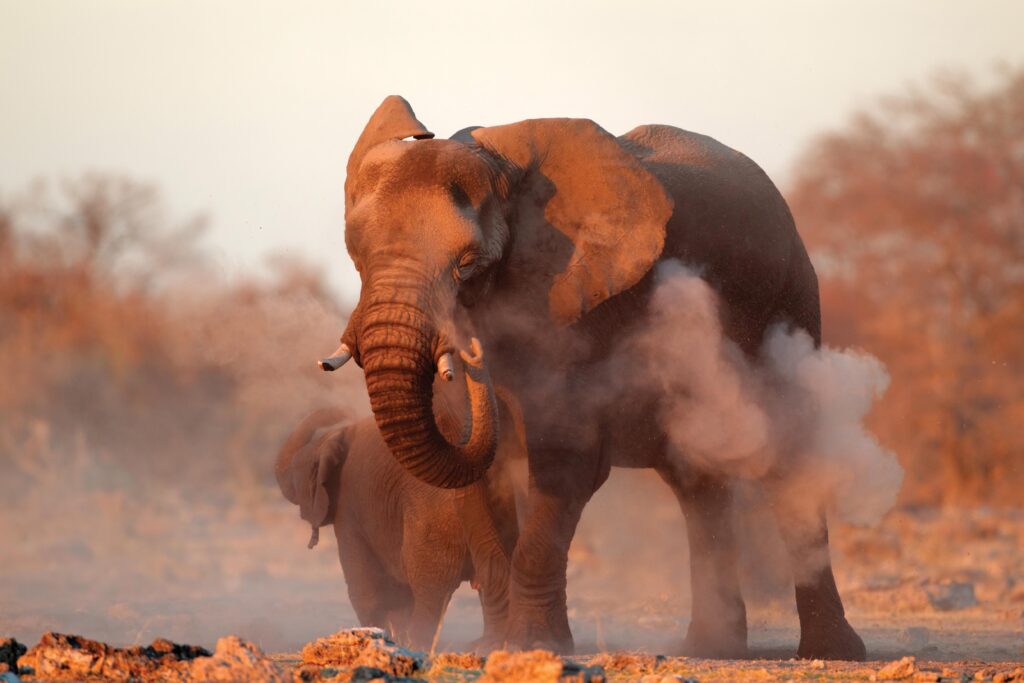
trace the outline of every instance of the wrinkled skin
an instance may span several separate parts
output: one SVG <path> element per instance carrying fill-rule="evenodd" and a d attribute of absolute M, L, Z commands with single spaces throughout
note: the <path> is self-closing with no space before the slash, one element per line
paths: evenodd
<path fill-rule="evenodd" d="M 508 639 L 517 646 L 573 649 L 565 602 L 567 552 L 584 505 L 607 478 L 611 465 L 655 468 L 675 492 L 686 516 L 692 559 L 693 618 L 683 647 L 695 655 L 740 655 L 746 651 L 746 619 L 735 571 L 735 547 L 728 521 L 729 485 L 708 474 L 671 465 L 653 405 L 611 401 L 596 414 L 581 416 L 579 408 L 608 386 L 598 369 L 616 340 L 644 325 L 657 264 L 673 258 L 698 269 L 718 294 L 724 332 L 755 360 L 768 326 L 779 321 L 804 329 L 820 344 L 820 316 L 816 276 L 784 200 L 766 175 L 749 159 L 709 138 L 666 126 L 642 126 L 616 139 L 588 119 L 545 119 L 459 131 L 449 140 L 435 140 L 400 97 L 390 97 L 375 111 L 349 158 L 346 185 L 346 245 L 362 279 L 361 299 L 342 338 L 364 369 L 374 415 L 392 455 L 423 481 L 441 487 L 461 487 L 479 478 L 492 456 L 486 419 L 461 440 L 440 439 L 429 414 L 431 379 L 441 354 L 463 347 L 471 334 L 481 339 L 494 380 L 510 389 L 522 404 L 528 437 L 529 486 L 527 514 L 513 554 Z M 859 659 L 865 656 L 863 643 L 846 621 L 829 562 L 824 513 L 799 521 L 800 534 L 784 529 L 793 565 L 801 627 L 800 656 Z M 774 503 L 788 525 L 785 499 Z M 476 404 L 474 414 L 487 415 L 487 405 Z"/>
<path fill-rule="evenodd" d="M 525 465 L 525 444 L 518 409 L 510 400 L 500 401 L 502 434 L 493 465 L 481 480 L 466 488 L 454 490 L 435 487 L 415 479 L 390 456 L 372 418 L 349 422 L 343 411 L 327 409 L 314 412 L 299 423 L 279 453 L 276 470 L 283 494 L 298 505 L 303 517 L 313 524 L 315 540 L 320 526 L 333 525 L 350 599 L 361 625 L 384 627 L 403 643 L 429 651 L 450 597 L 462 582 L 469 581 L 479 589 L 485 630 L 477 645 L 484 650 L 502 646 L 506 628 L 510 560 L 518 533 L 513 468 Z M 479 507 L 487 509 L 489 526 L 467 525 L 466 514 L 475 514 Z M 458 431 L 441 416 L 445 433 Z M 317 495 L 325 499 L 316 514 L 306 514 L 318 507 Z"/>

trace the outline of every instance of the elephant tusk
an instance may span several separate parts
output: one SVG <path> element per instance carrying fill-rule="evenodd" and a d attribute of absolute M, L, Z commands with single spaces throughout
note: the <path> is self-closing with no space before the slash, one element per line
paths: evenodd
<path fill-rule="evenodd" d="M 446 381 L 452 381 L 454 378 L 452 363 L 452 357 L 451 353 L 443 353 L 437 361 L 438 374 Z"/>
<path fill-rule="evenodd" d="M 352 358 L 352 352 L 343 342 L 334 353 L 330 356 L 322 359 L 318 361 L 318 365 L 323 371 L 327 372 L 334 371 L 340 368 Z"/>

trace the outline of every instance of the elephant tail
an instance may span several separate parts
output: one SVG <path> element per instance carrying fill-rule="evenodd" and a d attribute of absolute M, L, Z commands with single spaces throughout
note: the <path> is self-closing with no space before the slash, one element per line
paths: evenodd
<path fill-rule="evenodd" d="M 343 424 L 350 416 L 348 412 L 337 408 L 329 408 L 315 411 L 303 419 L 293 430 L 278 451 L 274 469 L 276 480 L 283 495 L 290 502 L 300 507 L 300 517 L 311 524 L 312 532 L 309 544 L 310 549 L 318 543 L 319 527 L 328 523 L 335 508 L 339 474 L 347 453 Z"/>

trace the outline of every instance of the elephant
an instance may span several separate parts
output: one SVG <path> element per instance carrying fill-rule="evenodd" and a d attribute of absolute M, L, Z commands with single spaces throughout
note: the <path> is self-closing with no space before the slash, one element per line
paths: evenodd
<path fill-rule="evenodd" d="M 613 400 L 598 413 L 580 417 L 580 407 L 608 381 L 598 370 L 618 339 L 644 327 L 659 264 L 676 260 L 697 269 L 717 295 L 723 333 L 755 362 L 767 330 L 777 323 L 804 330 L 820 346 L 821 322 L 817 277 L 784 198 L 766 174 L 749 158 L 709 137 L 665 125 L 642 125 L 617 138 L 589 119 L 553 118 L 465 129 L 440 140 L 419 121 L 406 99 L 389 95 L 373 113 L 350 153 L 344 187 L 346 248 L 362 281 L 359 299 L 326 370 L 352 359 L 363 369 L 374 416 L 391 455 L 414 476 L 436 487 L 459 488 L 482 478 L 493 458 L 497 437 L 484 393 L 469 405 L 476 419 L 461 439 L 445 439 L 435 424 L 430 411 L 433 380 L 470 336 L 481 341 L 491 375 L 520 401 L 526 426 L 529 479 L 526 516 L 512 555 L 507 638 L 514 646 L 573 651 L 566 606 L 567 551 L 584 507 L 615 466 L 654 468 L 673 490 L 684 513 L 691 552 L 692 616 L 682 647 L 687 654 L 734 657 L 746 653 L 746 612 L 736 572 L 736 542 L 729 522 L 730 484 L 725 478 L 672 462 L 654 404 Z M 825 510 L 795 520 L 782 498 L 774 503 L 793 568 L 801 634 L 797 655 L 808 658 L 864 659 L 865 645 L 847 620 L 830 563 Z"/>
<path fill-rule="evenodd" d="M 465 489 L 445 489 L 432 486 L 413 477 L 391 457 L 372 418 L 349 421 L 345 410 L 332 408 L 316 410 L 298 423 L 277 454 L 275 472 L 281 491 L 313 528 L 309 548 L 316 546 L 320 527 L 333 523 L 342 570 L 347 583 L 349 598 L 361 625 L 384 627 L 402 642 L 419 649 L 430 649 L 451 596 L 462 582 L 469 581 L 479 589 L 485 629 L 476 646 L 483 648 L 501 646 L 507 611 L 508 565 L 518 532 L 513 469 L 518 463 L 525 465 L 525 441 L 515 401 L 506 396 L 498 400 L 501 432 L 494 464 L 482 480 Z M 469 536 L 461 516 L 481 503 L 498 523 L 494 537 L 476 538 Z M 466 506 L 476 494 L 483 499 Z"/>

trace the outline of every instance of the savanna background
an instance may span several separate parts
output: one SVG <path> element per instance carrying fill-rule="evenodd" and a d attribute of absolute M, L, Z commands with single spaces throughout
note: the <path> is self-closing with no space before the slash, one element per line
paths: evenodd
<path fill-rule="evenodd" d="M 333 348 L 359 285 L 344 248 L 341 189 L 345 159 L 367 116 L 386 94 L 401 93 L 439 136 L 467 126 L 554 115 L 587 116 L 617 134 L 645 121 L 668 123 L 710 134 L 761 162 L 786 195 L 819 273 L 826 343 L 866 350 L 884 362 L 892 382 L 869 416 L 869 426 L 906 469 L 897 507 L 875 528 L 834 528 L 836 573 L 853 622 L 898 650 L 1024 658 L 1024 121 L 1024 9 L 1014 3 L 788 3 L 772 12 L 752 5 L 594 4 L 475 6 L 461 3 L 316 5 L 299 11 L 271 4 L 103 2 L 0 4 L 0 572 L 0 632 L 32 644 L 45 629 L 78 632 L 117 643 L 147 642 L 156 636 L 209 645 L 219 634 L 236 633 L 278 651 L 354 623 L 330 533 L 313 552 L 304 547 L 309 530 L 278 492 L 270 468 L 276 449 L 295 421 L 311 408 L 339 403 L 358 416 L 369 412 L 360 370 L 321 374 L 313 360 Z M 688 618 L 685 535 L 676 501 L 653 473 L 616 471 L 586 512 L 570 557 L 570 615 L 581 647 L 666 647 L 680 637 Z M 785 567 L 755 485 L 742 485 L 736 515 L 748 545 L 743 561 L 754 645 L 770 648 L 794 640 L 796 619 Z M 453 602 L 441 637 L 454 644 L 477 636 L 481 624 L 474 593 L 464 587 Z M 943 626 L 956 622 L 959 635 L 944 640 Z"/>

